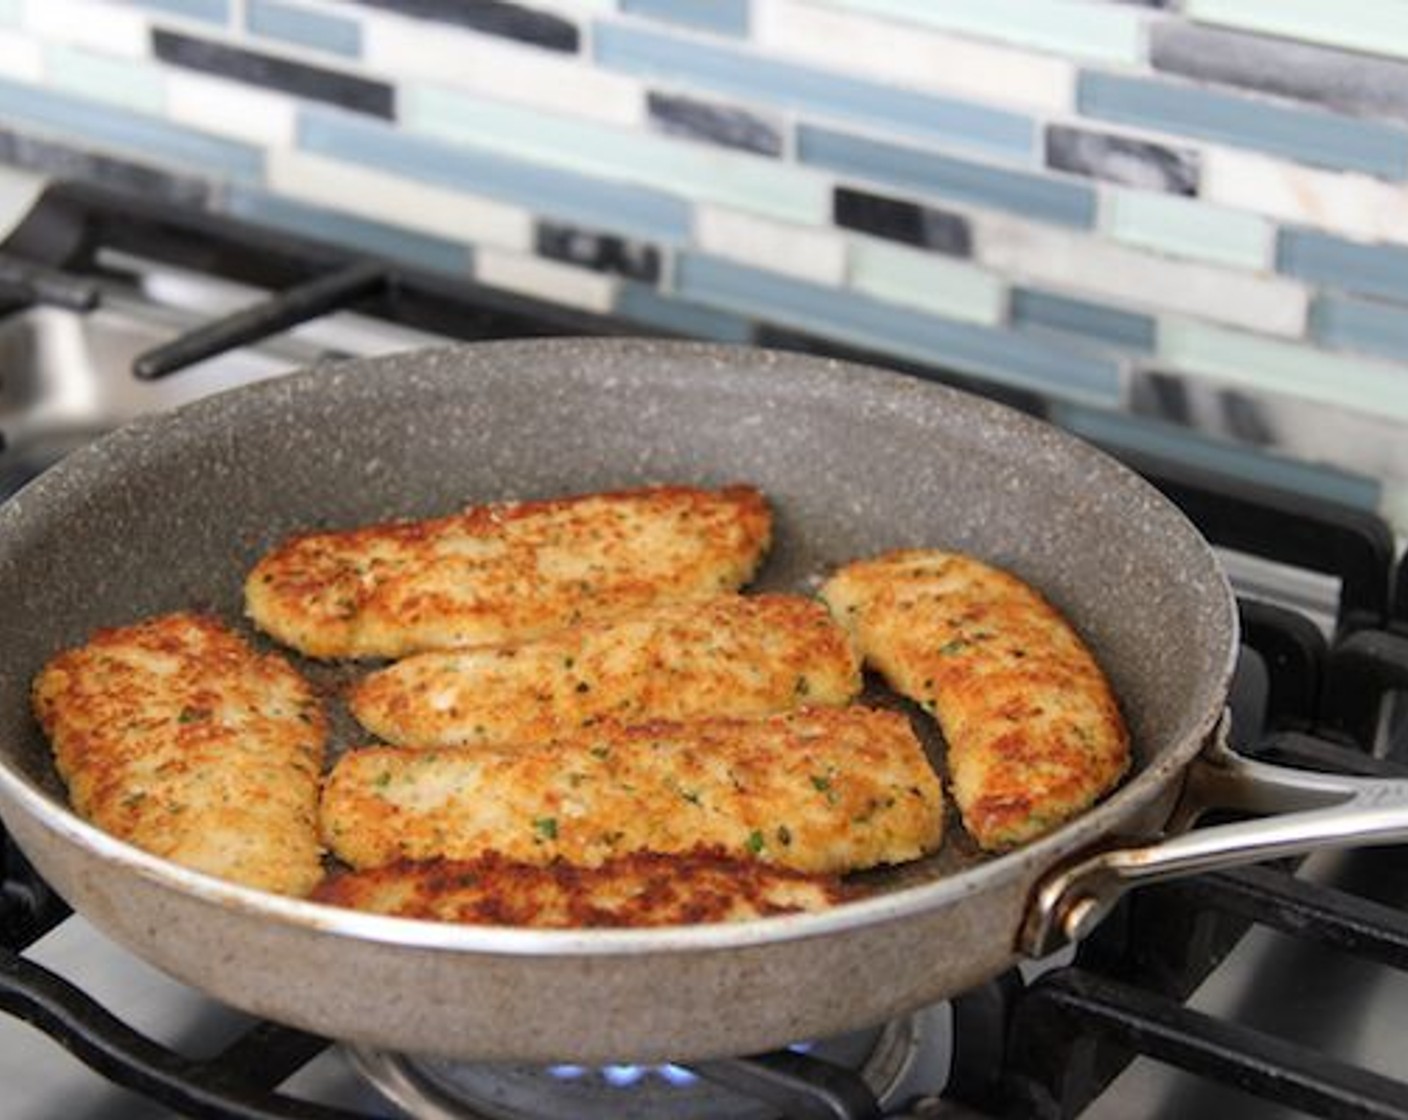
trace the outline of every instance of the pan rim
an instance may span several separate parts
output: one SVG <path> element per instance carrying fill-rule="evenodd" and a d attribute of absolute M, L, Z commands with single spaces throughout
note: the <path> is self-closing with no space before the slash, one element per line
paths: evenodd
<path fill-rule="evenodd" d="M 1220 713 L 1190 740 L 1191 750 L 1170 751 L 1081 816 L 1029 844 L 931 882 L 896 888 L 817 911 L 755 918 L 745 921 L 642 928 L 542 929 L 446 922 L 381 915 L 258 890 L 188 868 L 139 848 L 91 824 L 7 767 L 0 767 L 0 802 L 17 804 L 46 827 L 121 870 L 128 870 L 164 887 L 225 908 L 276 919 L 308 931 L 398 947 L 428 949 L 466 955 L 611 957 L 629 955 L 730 950 L 821 937 L 888 922 L 915 918 L 1018 877 L 1029 864 L 1051 869 L 1107 833 L 1089 818 L 1100 808 L 1135 811 L 1156 797 L 1164 785 L 1200 749 L 1217 727 Z"/>
<path fill-rule="evenodd" d="M 6 762 L 0 765 L 0 801 L 17 804 L 43 825 L 89 851 L 170 889 L 214 904 L 264 916 L 313 931 L 364 941 L 466 954 L 610 956 L 726 950 L 825 936 L 864 926 L 901 921 L 944 907 L 958 898 L 1016 880 L 1033 867 L 1050 868 L 1109 834 L 1108 817 L 1126 818 L 1155 801 L 1210 737 L 1222 713 L 1221 701 L 1207 706 L 1180 741 L 1170 743 L 1118 789 L 1076 818 L 1024 846 L 934 881 L 900 887 L 818 912 L 777 916 L 740 922 L 634 929 L 549 930 L 457 924 L 370 914 L 247 888 L 189 869 L 131 845 L 90 824 Z M 429 362 L 446 353 L 490 361 L 504 352 L 539 355 L 557 349 L 655 353 L 679 361 L 720 363 L 733 369 L 765 359 L 783 365 L 794 363 L 833 379 L 863 378 L 870 385 L 887 379 L 900 397 L 941 396 L 1020 425 L 1123 480 L 1143 488 L 1164 512 L 1181 520 L 1190 534 L 1198 532 L 1172 503 L 1130 469 L 1078 437 L 986 398 L 878 367 L 737 345 L 627 338 L 563 339 L 488 342 L 429 348 L 419 353 Z M 24 524 L 26 497 L 42 501 L 50 489 L 80 481 L 115 455 L 131 454 L 146 441 L 228 409 L 231 396 L 251 401 L 268 394 L 304 394 L 349 363 L 339 362 L 316 366 L 198 400 L 167 413 L 141 418 L 75 452 L 0 508 L 0 542 L 15 523 Z M 1227 642 L 1216 678 L 1207 681 L 1206 695 L 1225 699 L 1236 663 L 1238 631 L 1235 601 L 1220 564 L 1211 566 L 1223 604 Z M 352 361 L 361 370 L 382 360 L 407 361 L 406 353 Z"/>

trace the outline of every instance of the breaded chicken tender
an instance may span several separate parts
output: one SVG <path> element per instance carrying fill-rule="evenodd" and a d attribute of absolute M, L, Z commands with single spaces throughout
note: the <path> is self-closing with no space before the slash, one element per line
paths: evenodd
<path fill-rule="evenodd" d="M 474 924 L 547 928 L 643 927 L 740 921 L 769 916 L 825 909 L 855 895 L 835 877 L 808 874 L 756 861 L 704 851 L 673 855 L 639 852 L 612 859 L 593 869 L 558 862 L 542 865 L 513 861 L 492 853 L 471 861 L 403 862 L 376 869 L 334 875 L 313 893 L 314 900 L 365 911 L 410 918 Z"/>
<path fill-rule="evenodd" d="M 940 784 L 904 715 L 861 708 L 814 709 L 755 719 L 721 718 L 629 726 L 600 724 L 553 743 L 517 748 L 364 748 L 341 757 L 325 785 L 321 815 L 324 840 L 349 865 L 363 870 L 407 859 L 474 859 L 495 851 L 510 859 L 542 865 L 558 860 L 589 867 L 632 852 L 683 853 L 706 847 L 808 872 L 836 873 L 915 858 L 936 849 L 942 837 L 943 810 Z"/>
<path fill-rule="evenodd" d="M 845 566 L 821 588 L 821 596 L 852 633 L 864 658 L 898 691 L 936 715 L 948 745 L 948 768 L 952 791 L 967 830 L 985 850 L 1001 850 L 1034 838 L 1088 807 L 1118 782 L 1129 766 L 1130 741 L 1115 698 L 1103 672 L 1075 630 L 1038 592 L 1017 578 L 964 555 L 930 550 L 900 550 Z"/>
<path fill-rule="evenodd" d="M 306 895 L 323 877 L 316 815 L 327 728 L 321 705 L 305 681 L 277 654 L 261 655 L 214 618 L 178 613 L 96 633 L 86 645 L 60 653 L 37 676 L 32 693 L 34 710 L 53 747 L 58 772 L 67 785 L 74 810 L 115 836 L 180 864 L 246 885 L 289 895 Z"/>
<path fill-rule="evenodd" d="M 738 589 L 752 577 L 771 540 L 771 513 L 763 497 L 754 487 L 732 486 L 717 490 L 664 486 L 540 501 L 493 503 L 437 519 L 383 523 L 344 531 L 305 534 L 286 541 L 256 563 L 245 584 L 246 612 L 262 630 L 306 655 L 319 658 L 400 657 L 417 651 L 516 641 L 539 636 L 588 618 L 608 618 L 661 601 L 701 597 Z"/>
<path fill-rule="evenodd" d="M 350 695 L 352 712 L 367 730 L 395 744 L 413 746 L 530 744 L 609 718 L 624 724 L 710 715 L 761 715 L 808 705 L 843 705 L 861 688 L 860 664 L 847 635 L 819 601 L 788 595 L 728 595 L 651 607 L 614 620 L 579 624 L 540 639 L 505 645 L 413 655 L 364 679 Z"/>

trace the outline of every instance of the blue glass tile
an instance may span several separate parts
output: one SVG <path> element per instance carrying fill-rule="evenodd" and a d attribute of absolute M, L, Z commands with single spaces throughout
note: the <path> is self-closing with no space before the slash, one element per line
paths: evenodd
<path fill-rule="evenodd" d="M 1311 309 L 1310 325 L 1313 337 L 1326 346 L 1377 355 L 1397 360 L 1408 360 L 1408 309 L 1401 305 L 1384 304 L 1341 296 L 1321 295 Z"/>
<path fill-rule="evenodd" d="M 92 151 L 82 142 L 68 144 L 11 130 L 0 126 L 0 164 L 8 164 L 55 178 L 80 179 L 101 182 L 104 187 L 124 193 L 143 196 L 147 201 L 178 206 L 205 208 L 210 204 L 213 184 L 196 174 L 174 173 L 169 169 L 150 166 L 138 159 L 126 159 Z"/>
<path fill-rule="evenodd" d="M 472 252 L 465 246 L 416 232 L 294 201 L 259 189 L 236 186 L 228 190 L 226 202 L 227 211 L 240 218 L 284 229 L 301 236 L 343 247 L 350 247 L 431 270 L 460 275 L 469 274 Z"/>
<path fill-rule="evenodd" d="M 1096 192 L 1089 186 L 1028 173 L 986 166 L 948 156 L 804 124 L 798 129 L 797 150 L 799 161 L 866 179 L 954 199 L 974 205 L 1012 211 L 1030 219 L 1083 228 L 1094 225 Z"/>
<path fill-rule="evenodd" d="M 1034 289 L 1017 287 L 1011 293 L 1011 319 L 1016 327 L 1051 330 L 1129 349 L 1152 352 L 1156 344 L 1156 323 L 1152 317 L 1100 304 Z"/>
<path fill-rule="evenodd" d="M 672 243 L 688 239 L 693 213 L 685 200 L 664 192 L 547 167 L 468 146 L 450 145 L 403 134 L 381 123 L 308 107 L 300 112 L 297 143 L 303 150 L 377 168 L 394 167 L 397 173 L 429 183 L 500 199 L 546 215 L 594 227 Z"/>
<path fill-rule="evenodd" d="M 230 15 L 230 0 L 118 0 L 132 6 L 141 7 L 157 11 L 215 23 L 227 23 Z"/>
<path fill-rule="evenodd" d="M 1277 244 L 1277 267 L 1280 272 L 1323 286 L 1408 301 L 1408 248 L 1360 243 L 1317 231 L 1291 228 L 1281 230 Z"/>
<path fill-rule="evenodd" d="M 619 0 L 622 12 L 682 25 L 701 30 L 741 37 L 746 36 L 749 30 L 749 0 Z"/>
<path fill-rule="evenodd" d="M 750 321 L 740 316 L 672 298 L 647 285 L 634 283 L 623 283 L 618 289 L 615 311 L 624 317 L 668 333 L 694 338 L 704 338 L 721 342 L 746 343 L 752 340 L 753 329 Z"/>
<path fill-rule="evenodd" d="M 1078 86 L 1078 109 L 1087 116 L 1229 143 L 1324 167 L 1359 171 L 1392 179 L 1408 175 L 1408 132 L 1385 124 L 1278 105 L 1266 101 L 1200 87 L 1093 72 L 1083 72 Z"/>
<path fill-rule="evenodd" d="M 1249 447 L 1221 442 L 1171 423 L 1059 403 L 1050 418 L 1057 424 L 1113 452 L 1129 451 L 1200 466 L 1215 473 L 1257 484 L 1315 497 L 1367 511 L 1377 510 L 1382 486 L 1374 479 L 1322 466 L 1272 456 Z"/>
<path fill-rule="evenodd" d="M 598 23 L 594 35 L 595 59 L 601 67 L 665 80 L 673 84 L 691 84 L 746 99 L 873 125 L 890 132 L 957 145 L 991 156 L 1018 161 L 1030 160 L 1036 146 L 1036 126 L 1028 116 L 955 99 L 910 91 L 807 66 L 772 60 L 727 47 L 616 24 Z"/>
<path fill-rule="evenodd" d="M 321 11 L 304 8 L 274 0 L 247 0 L 246 23 L 249 31 L 262 36 L 351 58 L 361 57 L 362 45 L 360 23 Z"/>
<path fill-rule="evenodd" d="M 213 177 L 223 175 L 250 181 L 263 180 L 264 152 L 253 146 L 209 135 L 153 117 L 82 98 L 0 79 L 0 113 L 11 126 L 22 122 L 62 137 L 84 140 L 106 150 L 124 151 L 175 165 L 181 170 Z"/>
<path fill-rule="evenodd" d="M 1114 404 L 1120 398 L 1121 372 L 1117 362 L 1076 349 L 1067 350 L 1046 339 L 1037 340 L 1015 332 L 946 319 L 902 308 L 849 290 L 829 288 L 754 269 L 706 255 L 685 252 L 677 259 L 676 288 L 685 298 L 906 357 L 1006 384 L 1081 401 Z"/>

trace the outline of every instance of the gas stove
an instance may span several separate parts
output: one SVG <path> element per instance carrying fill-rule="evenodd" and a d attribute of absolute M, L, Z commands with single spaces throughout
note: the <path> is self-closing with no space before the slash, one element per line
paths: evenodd
<path fill-rule="evenodd" d="M 340 1120 L 405 1117 L 740 1117 L 1182 1117 L 1201 1109 L 1218 1116 L 1408 1116 L 1408 1087 L 1397 1054 L 1408 1020 L 1408 851 L 1390 848 L 1212 874 L 1134 892 L 1078 949 L 1029 965 L 919 1014 L 837 1039 L 804 1039 L 779 1052 L 680 1066 L 465 1065 L 359 1050 L 235 1012 L 164 976 L 103 937 L 48 889 L 6 841 L 0 911 L 4 979 L 0 986 L 0 1069 L 7 1119 L 192 1116 Z M 592 316 L 195 212 L 174 211 L 83 184 L 51 187 L 0 251 L 0 494 L 10 492 L 71 449 L 128 418 L 321 361 L 467 339 L 660 332 L 644 324 Z M 1388 527 L 1373 515 L 1114 449 L 1167 493 L 1223 552 L 1238 590 L 1246 644 L 1232 697 L 1236 748 L 1286 764 L 1371 775 L 1408 776 L 1408 727 L 1394 699 L 1408 688 L 1408 579 Z M 906 363 L 906 373 L 956 384 L 1043 417 L 1051 414 L 1041 397 L 980 385 L 946 370 L 938 354 L 931 365 Z M 897 365 L 760 321 L 751 342 Z"/>

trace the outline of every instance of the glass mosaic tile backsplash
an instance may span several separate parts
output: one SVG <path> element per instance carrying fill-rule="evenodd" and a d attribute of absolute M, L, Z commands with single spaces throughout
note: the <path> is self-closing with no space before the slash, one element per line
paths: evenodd
<path fill-rule="evenodd" d="M 1408 519 L 1408 0 L 217 0 L 0 0 L 0 161 L 211 208 L 653 327 L 733 341 L 812 334 L 897 361 L 923 361 L 995 384 L 1036 390 L 1056 402 L 1056 418 L 1106 439 L 1386 513 L 1402 528 Z"/>

